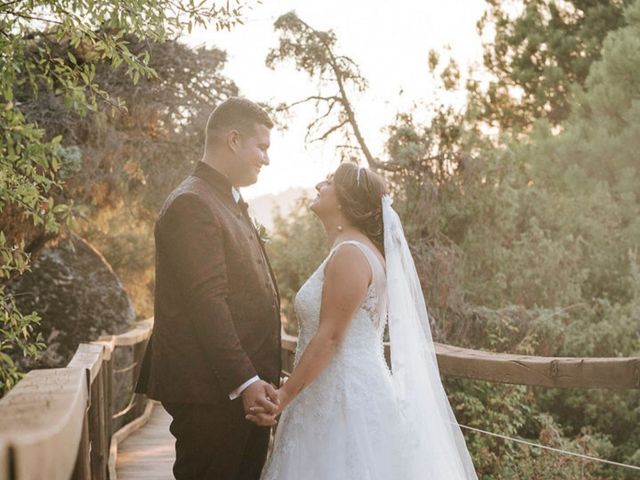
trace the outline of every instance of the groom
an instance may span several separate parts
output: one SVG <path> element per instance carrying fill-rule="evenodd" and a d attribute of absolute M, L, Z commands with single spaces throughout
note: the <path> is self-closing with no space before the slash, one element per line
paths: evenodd
<path fill-rule="evenodd" d="M 264 110 L 245 98 L 230 98 L 212 111 L 207 124 L 204 156 L 195 169 L 167 198 L 155 226 L 156 259 L 155 318 L 153 334 L 146 351 L 136 391 L 161 402 L 172 418 L 170 430 L 176 439 L 176 461 L 172 470 L 177 480 L 258 479 L 266 458 L 270 428 L 255 425 L 244 418 L 250 407 L 259 406 L 275 411 L 281 367 L 279 297 L 274 277 L 265 251 L 237 188 L 255 183 L 261 168 L 269 163 L 270 130 L 273 124 Z"/>

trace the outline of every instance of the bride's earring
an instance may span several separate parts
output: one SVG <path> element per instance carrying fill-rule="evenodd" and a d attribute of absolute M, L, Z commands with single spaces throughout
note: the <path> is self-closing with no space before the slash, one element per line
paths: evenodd
<path fill-rule="evenodd" d="M 337 228 L 338 231 L 341 232 L 343 231 L 343 229 L 342 225 L 338 225 Z"/>

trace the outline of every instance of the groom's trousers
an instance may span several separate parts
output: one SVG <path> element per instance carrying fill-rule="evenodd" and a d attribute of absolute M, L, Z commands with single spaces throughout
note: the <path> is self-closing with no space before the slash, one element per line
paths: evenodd
<path fill-rule="evenodd" d="M 269 440 L 269 428 L 259 427 L 245 419 L 241 398 L 233 401 L 226 402 L 222 405 L 212 404 L 162 403 L 173 419 L 169 429 L 176 440 L 176 459 L 173 470 L 176 480 L 258 480 L 266 458 Z"/>

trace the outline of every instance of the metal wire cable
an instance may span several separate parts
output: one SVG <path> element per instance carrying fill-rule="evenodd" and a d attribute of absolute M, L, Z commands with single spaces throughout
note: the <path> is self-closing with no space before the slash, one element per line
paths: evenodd
<path fill-rule="evenodd" d="M 640 471 L 640 466 L 625 464 L 613 461 L 578 453 L 547 446 L 525 440 L 491 432 L 461 424 L 457 424 L 461 428 L 499 438 L 512 441 L 530 446 L 547 450 L 592 461 Z"/>

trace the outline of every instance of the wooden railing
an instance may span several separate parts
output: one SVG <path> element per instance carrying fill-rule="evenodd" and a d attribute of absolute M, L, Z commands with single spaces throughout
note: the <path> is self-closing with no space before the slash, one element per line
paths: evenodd
<path fill-rule="evenodd" d="M 96 342 L 81 344 L 66 368 L 34 370 L 28 373 L 0 402 L 0 479 L 17 480 L 115 479 L 115 457 L 118 441 L 147 416 L 152 404 L 143 396 L 133 394 L 133 390 L 146 344 L 154 325 L 151 319 L 140 323 L 132 330 L 124 334 L 102 338 Z M 441 374 L 486 381 L 563 388 L 640 389 L 640 358 L 552 358 L 491 353 L 436 344 L 436 352 Z M 283 370 L 291 372 L 298 338 L 283 333 L 282 344 Z M 389 346 L 385 345 L 385 353 L 389 359 Z"/>
<path fill-rule="evenodd" d="M 0 478 L 11 480 L 77 480 L 109 480 L 109 459 L 112 452 L 114 434 L 129 422 L 143 414 L 147 405 L 146 397 L 132 393 L 145 347 L 153 326 L 153 319 L 137 323 L 135 328 L 121 335 L 103 337 L 98 341 L 80 345 L 66 368 L 42 369 L 30 371 L 0 402 Z"/>
<path fill-rule="evenodd" d="M 445 375 L 492 382 L 560 388 L 635 389 L 640 389 L 640 357 L 585 358 L 573 357 L 547 357 L 506 354 L 467 349 L 443 344 L 435 343 L 436 356 L 441 374 Z M 282 355 L 283 369 L 288 372 L 292 371 L 297 338 L 283 333 L 282 346 Z M 390 357 L 390 345 L 385 342 L 385 355 L 388 362 Z"/>

